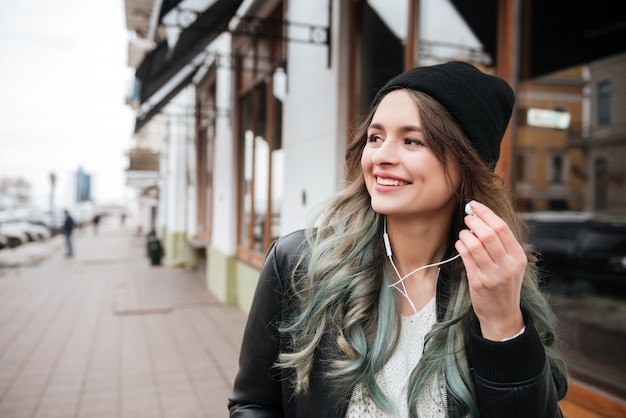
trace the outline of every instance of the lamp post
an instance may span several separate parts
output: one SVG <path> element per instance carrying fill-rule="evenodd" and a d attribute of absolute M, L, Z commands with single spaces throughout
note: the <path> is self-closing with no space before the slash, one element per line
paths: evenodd
<path fill-rule="evenodd" d="M 50 209 L 51 215 L 53 218 L 54 214 L 54 193 L 56 181 L 56 176 L 52 171 L 49 175 L 51 189 L 50 190 Z"/>

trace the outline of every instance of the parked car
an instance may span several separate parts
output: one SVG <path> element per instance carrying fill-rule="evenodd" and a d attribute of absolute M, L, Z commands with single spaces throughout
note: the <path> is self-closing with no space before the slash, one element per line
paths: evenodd
<path fill-rule="evenodd" d="M 24 229 L 16 225 L 12 222 L 2 222 L 0 225 L 0 235 L 4 236 L 7 242 L 7 247 L 14 248 L 25 243 L 29 242 L 30 238 Z"/>
<path fill-rule="evenodd" d="M 519 215 L 528 224 L 530 245 L 539 258 L 538 265 L 541 270 L 544 282 L 566 281 L 570 278 L 569 271 L 572 267 L 572 262 L 578 242 L 597 221 L 592 214 L 584 212 L 533 212 Z"/>
<path fill-rule="evenodd" d="M 50 212 L 52 211 L 46 211 L 29 217 L 28 221 L 33 223 L 47 227 L 50 231 L 52 235 L 60 233 L 62 229 L 64 221 L 64 216 L 62 211 Z"/>
<path fill-rule="evenodd" d="M 28 234 L 30 241 L 38 241 L 47 239 L 51 237 L 51 233 L 50 229 L 43 225 L 42 225 L 27 221 L 17 221 L 12 223 L 21 228 Z"/>
<path fill-rule="evenodd" d="M 0 234 L 6 237 L 11 248 L 28 242 L 32 242 L 47 239 L 51 236 L 51 232 L 49 228 L 29 222 L 23 221 L 9 221 L 0 223 Z"/>
<path fill-rule="evenodd" d="M 606 223 L 600 223 L 592 226 L 578 242 L 574 252 L 572 267 L 570 274 L 571 280 L 588 282 L 595 289 L 603 292 L 608 291 L 613 294 L 626 295 L 626 224 Z"/>

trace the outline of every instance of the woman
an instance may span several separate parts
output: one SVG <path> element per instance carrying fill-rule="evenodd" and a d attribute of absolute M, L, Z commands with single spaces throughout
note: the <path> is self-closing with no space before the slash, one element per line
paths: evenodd
<path fill-rule="evenodd" d="M 347 151 L 347 188 L 331 200 L 315 228 L 296 232 L 277 240 L 267 254 L 247 323 L 240 358 L 240 368 L 229 404 L 231 417 L 376 417 L 380 416 L 441 417 L 560 417 L 558 402 L 568 390 L 565 366 L 555 353 L 555 317 L 537 287 L 537 272 L 531 255 L 523 248 L 524 237 L 505 184 L 492 172 L 499 156 L 500 143 L 514 106 L 514 93 L 503 80 L 483 73 L 467 63 L 451 62 L 435 66 L 414 68 L 390 80 L 375 96 L 370 112 Z"/>

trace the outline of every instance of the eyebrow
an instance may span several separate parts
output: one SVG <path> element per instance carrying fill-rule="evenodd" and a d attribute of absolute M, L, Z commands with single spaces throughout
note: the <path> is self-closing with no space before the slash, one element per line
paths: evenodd
<path fill-rule="evenodd" d="M 408 125 L 400 127 L 400 130 L 404 132 L 422 132 L 422 128 L 420 126 L 414 125 Z M 382 125 L 378 123 L 373 123 L 369 125 L 368 130 L 371 129 L 375 129 L 384 130 L 383 125 Z"/>

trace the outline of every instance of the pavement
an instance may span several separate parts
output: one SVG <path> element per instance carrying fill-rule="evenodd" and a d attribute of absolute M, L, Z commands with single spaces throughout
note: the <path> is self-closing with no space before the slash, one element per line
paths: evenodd
<path fill-rule="evenodd" d="M 65 258 L 63 238 L 59 235 L 42 243 L 32 243 L 10 250 L 0 250 L 0 418 L 43 417 L 149 417 L 228 417 L 227 402 L 237 369 L 238 357 L 246 316 L 239 308 L 223 304 L 207 291 L 204 272 L 150 265 L 145 253 L 145 237 L 136 235 L 131 228 L 104 219 L 97 234 L 89 227 L 74 233 L 75 256 Z"/>

